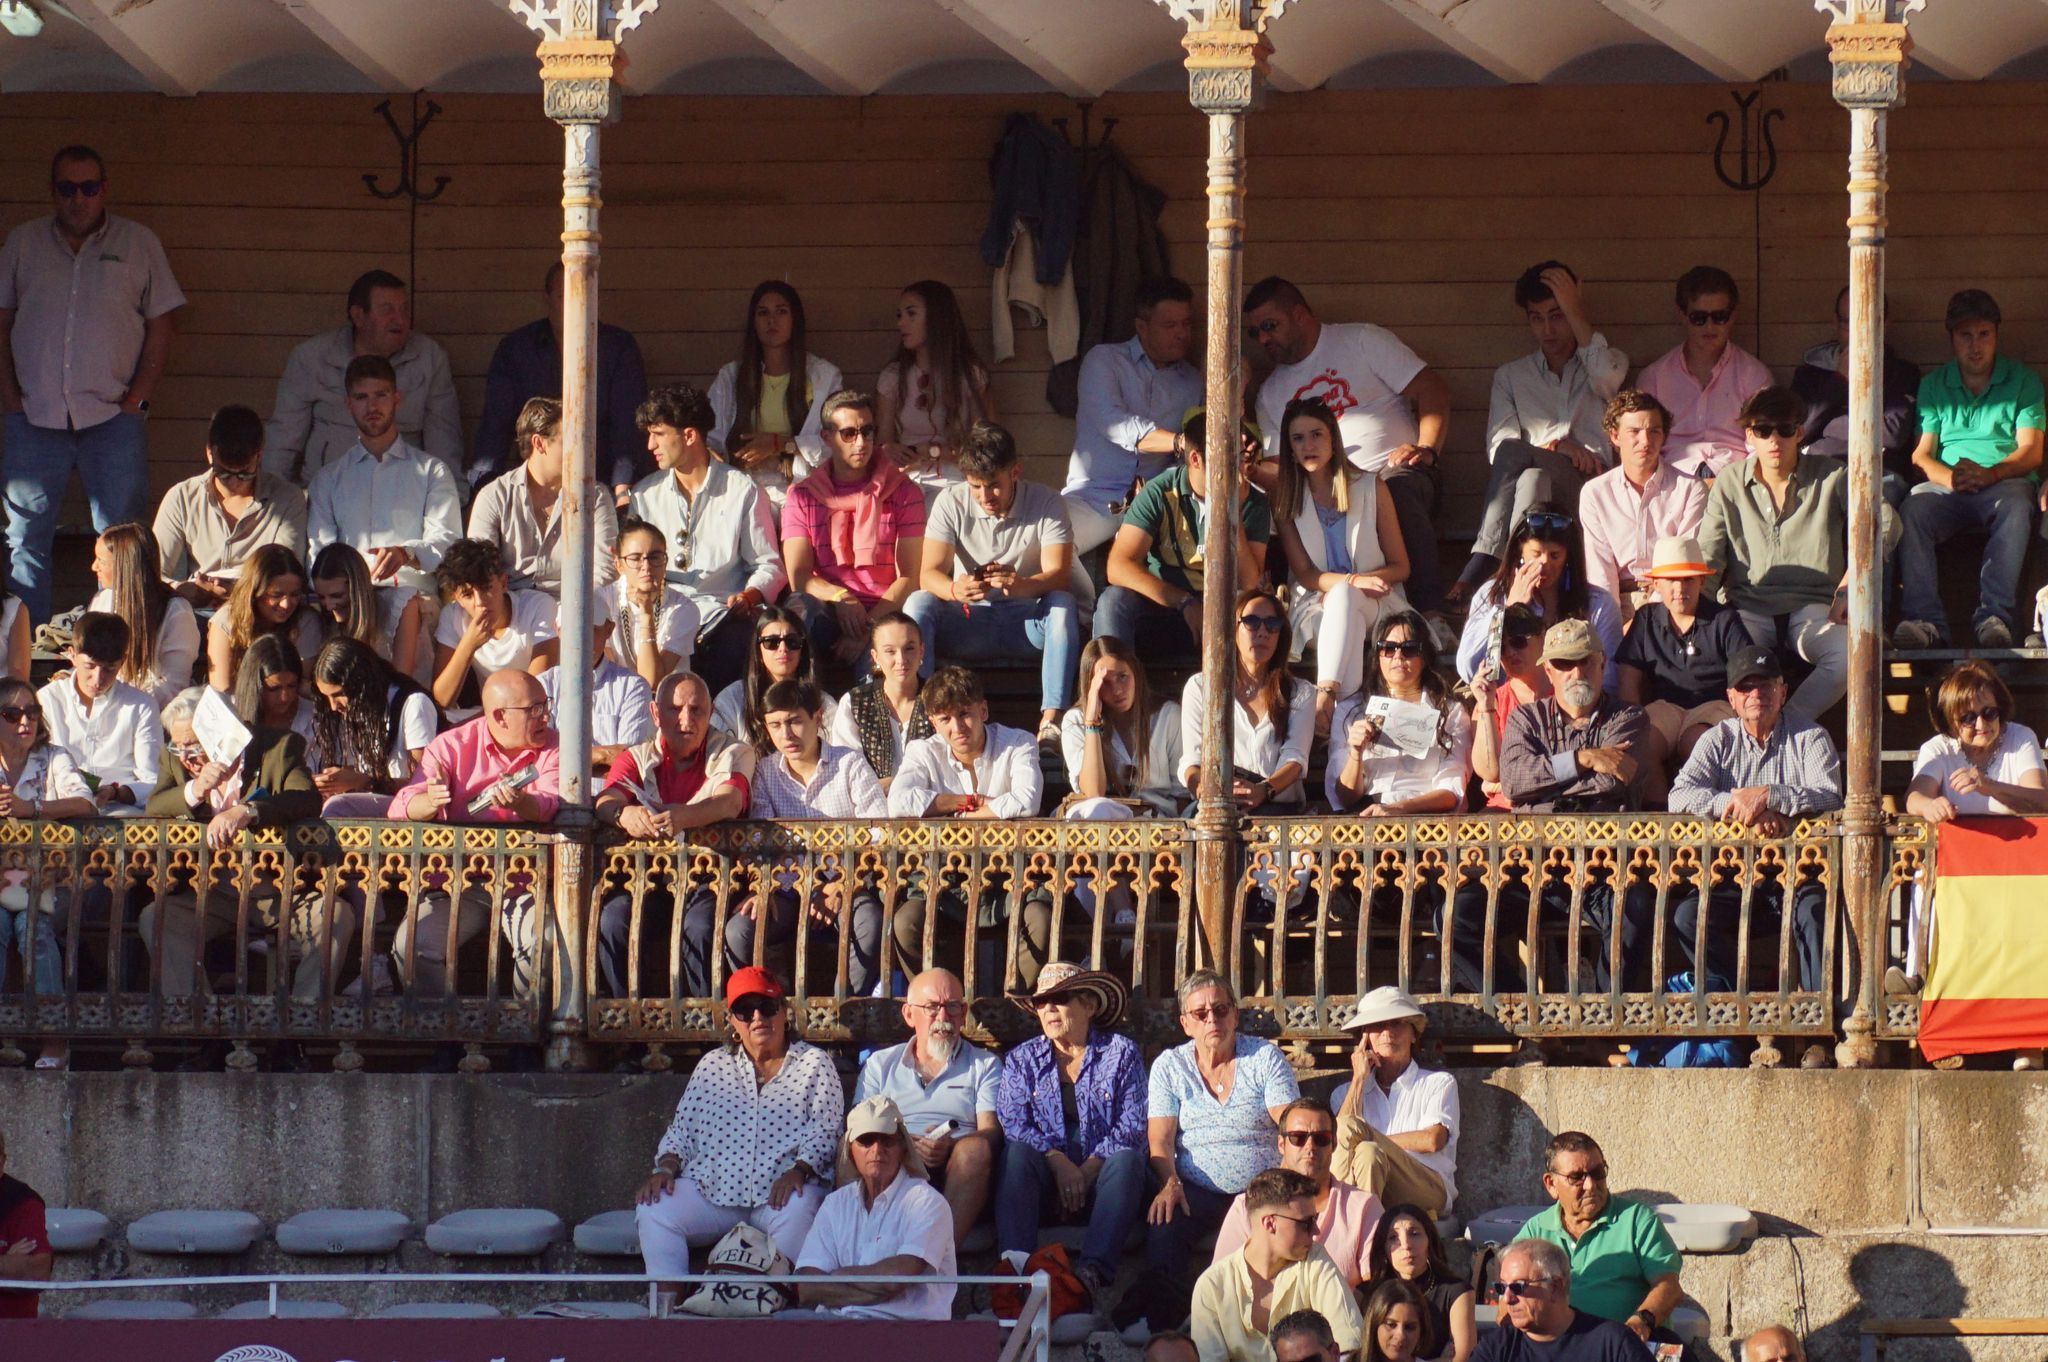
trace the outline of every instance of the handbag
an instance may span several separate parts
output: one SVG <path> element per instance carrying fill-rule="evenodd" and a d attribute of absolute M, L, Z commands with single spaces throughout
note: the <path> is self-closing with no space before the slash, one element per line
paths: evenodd
<path fill-rule="evenodd" d="M 1027 1279 L 1037 1272 L 1044 1271 L 1050 1279 L 1049 1322 L 1066 1315 L 1093 1310 L 1090 1294 L 1072 1267 L 1065 1244 L 1051 1243 L 1041 1247 L 1027 1257 L 1013 1252 L 1005 1253 L 992 1274 L 999 1276 L 1015 1275 Z M 1018 1318 L 1029 1296 L 1029 1284 L 991 1288 L 991 1307 L 997 1318 L 1013 1322 Z M 1022 1258 L 1021 1270 L 1013 1260 Z"/>
<path fill-rule="evenodd" d="M 747 1278 L 791 1273 L 790 1262 L 776 1247 L 771 1235 L 751 1224 L 741 1223 L 726 1233 L 710 1251 L 706 1272 L 731 1279 L 701 1286 L 680 1304 L 680 1310 L 695 1315 L 720 1318 L 762 1318 L 788 1307 L 792 1298 L 787 1286 Z"/>

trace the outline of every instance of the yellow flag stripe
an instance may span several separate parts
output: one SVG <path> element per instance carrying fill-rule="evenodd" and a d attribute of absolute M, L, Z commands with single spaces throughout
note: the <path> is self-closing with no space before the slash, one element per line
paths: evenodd
<path fill-rule="evenodd" d="M 2038 905 L 2048 900 L 2048 875 L 1964 875 L 1937 880 L 1934 959 L 1924 996 L 1928 999 L 2022 999 L 2048 997 L 2048 933 L 2044 933 Z"/>

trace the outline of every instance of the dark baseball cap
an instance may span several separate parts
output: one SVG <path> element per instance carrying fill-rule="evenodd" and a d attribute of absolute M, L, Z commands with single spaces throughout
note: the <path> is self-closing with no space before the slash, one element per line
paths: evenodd
<path fill-rule="evenodd" d="M 1749 646 L 1738 650 L 1730 656 L 1726 668 L 1726 683 L 1729 688 L 1736 688 L 1745 682 L 1759 677 L 1780 679 L 1784 677 L 1783 666 L 1776 652 L 1769 647 Z"/>
<path fill-rule="evenodd" d="M 1984 321 L 1997 325 L 2002 324 L 2002 315 L 1999 306 L 1990 294 L 1984 290 L 1972 288 L 1955 292 L 1948 302 L 1945 317 L 1945 328 L 1952 332 L 1965 323 Z"/>

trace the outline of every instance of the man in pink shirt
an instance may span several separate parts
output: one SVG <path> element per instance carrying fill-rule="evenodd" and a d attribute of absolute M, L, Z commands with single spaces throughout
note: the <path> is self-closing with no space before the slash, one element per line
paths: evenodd
<path fill-rule="evenodd" d="M 1665 457 L 1682 471 L 1707 478 L 1746 455 L 1746 444 L 1739 417 L 1746 399 L 1773 382 L 1769 368 L 1731 341 L 1740 295 L 1733 277 L 1718 267 L 1700 265 L 1687 270 L 1676 283 L 1676 304 L 1686 334 L 1683 344 L 1642 368 L 1635 385 L 1658 399 L 1671 414 Z"/>
<path fill-rule="evenodd" d="M 1588 584 L 1606 591 L 1619 603 L 1625 622 L 1650 595 L 1646 586 L 1655 546 L 1659 538 L 1696 538 L 1706 510 L 1707 483 L 1679 471 L 1662 455 L 1672 415 L 1657 398 L 1642 390 L 1624 390 L 1609 401 L 1604 414 L 1604 431 L 1619 457 L 1617 466 L 1587 482 L 1580 495 L 1579 511 Z"/>
<path fill-rule="evenodd" d="M 843 390 L 828 397 L 821 410 L 821 432 L 829 458 L 789 491 L 782 516 L 782 550 L 791 585 L 790 607 L 796 611 L 810 640 L 820 651 L 831 650 L 843 664 L 866 668 L 870 615 L 901 608 L 918 583 L 927 510 L 922 489 L 880 452 L 874 401 L 869 395 Z"/>
<path fill-rule="evenodd" d="M 1327 1103 L 1317 1097 L 1297 1098 L 1282 1110 L 1279 1123 L 1279 1166 L 1309 1177 L 1317 1184 L 1315 1243 L 1324 1249 L 1344 1275 L 1349 1286 L 1356 1288 L 1367 1274 L 1369 1247 L 1383 1209 L 1377 1196 L 1334 1178 L 1331 1168 L 1336 1136 L 1336 1117 Z M 1250 1222 L 1244 1194 L 1236 1196 L 1218 1232 L 1212 1264 L 1244 1247 L 1250 1236 Z"/>
<path fill-rule="evenodd" d="M 493 673 L 482 686 L 483 714 L 435 738 L 428 746 L 410 782 L 393 796 L 387 818 L 414 822 L 437 821 L 551 823 L 558 808 L 558 736 L 549 723 L 549 704 L 539 679 L 524 671 L 508 669 Z M 538 932 L 531 880 L 515 874 L 500 888 L 490 883 L 462 887 L 457 912 L 456 947 L 473 940 L 490 917 L 494 895 L 500 893 L 503 928 L 513 956 L 517 986 L 522 993 L 531 988 Z M 449 892 L 445 882 L 417 894 L 392 946 L 400 976 L 422 996 L 438 996 L 447 992 Z"/>

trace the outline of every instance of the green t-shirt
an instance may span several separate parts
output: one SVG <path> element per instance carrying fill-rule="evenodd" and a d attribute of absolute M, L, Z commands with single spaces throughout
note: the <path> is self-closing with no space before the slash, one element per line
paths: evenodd
<path fill-rule="evenodd" d="M 1938 437 L 1938 458 L 1951 468 L 1966 461 L 1990 468 L 2013 454 L 2019 430 L 2048 430 L 2048 407 L 2042 379 L 2028 366 L 2001 354 L 1995 358 L 1988 385 L 1982 395 L 1973 394 L 1964 384 L 1958 363 L 1953 360 L 1926 374 L 1919 385 L 1918 402 L 1922 433 Z"/>
<path fill-rule="evenodd" d="M 1200 594 L 1204 573 L 1203 538 L 1207 528 L 1203 502 L 1195 496 L 1185 465 L 1178 464 L 1146 483 L 1132 501 L 1121 523 L 1141 529 L 1152 537 L 1147 562 L 1148 570 L 1173 587 Z M 1247 485 L 1241 507 L 1241 520 L 1248 543 L 1264 545 L 1270 541 L 1272 522 L 1270 505 L 1262 493 Z"/>
<path fill-rule="evenodd" d="M 1623 1323 L 1640 1308 L 1654 1278 L 1681 1271 L 1681 1255 L 1653 1208 L 1623 1197 L 1612 1197 L 1601 1215 L 1576 1242 L 1563 1230 L 1561 1209 L 1555 1203 L 1529 1220 L 1515 1237 L 1544 1239 L 1562 1248 L 1571 1261 L 1571 1307 L 1601 1318 Z"/>

